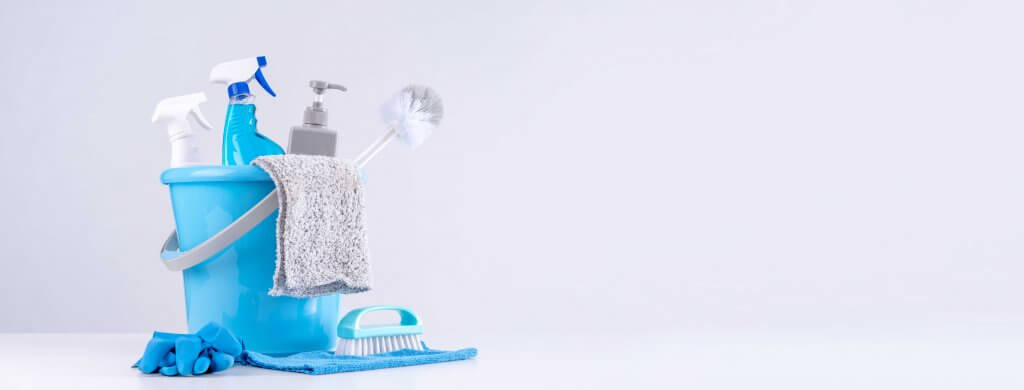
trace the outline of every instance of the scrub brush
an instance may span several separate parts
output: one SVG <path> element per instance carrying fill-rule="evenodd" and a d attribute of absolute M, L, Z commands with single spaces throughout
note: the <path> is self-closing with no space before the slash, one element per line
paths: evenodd
<path fill-rule="evenodd" d="M 426 140 L 431 134 L 433 129 L 439 125 L 443 115 L 443 104 L 441 98 L 433 89 L 424 86 L 410 85 L 401 90 L 386 104 L 382 108 L 381 112 L 383 121 L 388 125 L 388 131 L 354 159 L 355 165 L 360 169 L 395 137 L 412 148 L 416 148 Z"/>
<path fill-rule="evenodd" d="M 339 343 L 335 355 L 346 355 L 363 356 L 407 349 L 420 350 L 424 349 L 421 338 L 422 328 L 418 317 L 408 309 L 396 306 L 372 306 L 352 310 L 342 319 L 338 326 Z M 385 325 L 361 327 L 359 321 L 364 314 L 375 311 L 397 311 L 402 318 L 398 325 Z"/>

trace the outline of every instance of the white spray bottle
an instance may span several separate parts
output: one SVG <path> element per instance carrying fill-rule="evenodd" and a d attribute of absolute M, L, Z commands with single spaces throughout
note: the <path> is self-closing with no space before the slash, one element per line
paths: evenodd
<path fill-rule="evenodd" d="M 186 117 L 191 116 L 205 129 L 209 130 L 213 128 L 206 120 L 199 109 L 199 104 L 207 100 L 206 94 L 202 92 L 168 98 L 160 101 L 157 105 L 152 118 L 153 123 L 158 122 L 167 126 L 169 139 L 171 146 L 171 155 L 170 168 L 198 165 L 204 165 L 200 160 L 199 149 L 195 139 L 195 135 Z"/>

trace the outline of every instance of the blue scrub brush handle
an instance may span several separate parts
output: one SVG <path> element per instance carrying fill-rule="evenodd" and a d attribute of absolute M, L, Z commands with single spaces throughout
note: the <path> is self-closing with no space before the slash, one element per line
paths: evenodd
<path fill-rule="evenodd" d="M 379 305 L 355 309 L 349 312 L 340 322 L 338 328 L 338 336 L 344 338 L 350 339 L 370 337 L 390 336 L 422 333 L 422 326 L 417 315 L 407 308 L 396 306 L 383 306 Z M 395 311 L 399 313 L 401 317 L 400 324 L 396 325 L 361 327 L 359 322 L 364 314 L 376 311 Z"/>

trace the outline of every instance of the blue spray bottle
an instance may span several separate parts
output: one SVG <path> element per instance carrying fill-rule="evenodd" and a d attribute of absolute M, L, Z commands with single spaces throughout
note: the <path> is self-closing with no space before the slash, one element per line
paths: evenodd
<path fill-rule="evenodd" d="M 264 77 L 260 69 L 267 64 L 266 57 L 260 56 L 221 63 L 215 66 L 210 72 L 210 82 L 228 85 L 229 104 L 224 125 L 222 152 L 222 165 L 249 165 L 252 160 L 265 155 L 276 155 L 285 153 L 282 147 L 257 131 L 255 113 L 254 98 L 247 83 L 254 79 L 272 96 L 276 96 Z"/>

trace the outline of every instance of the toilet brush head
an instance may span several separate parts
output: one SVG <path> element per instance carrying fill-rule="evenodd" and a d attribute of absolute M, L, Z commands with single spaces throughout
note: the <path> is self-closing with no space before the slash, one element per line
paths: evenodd
<path fill-rule="evenodd" d="M 443 104 L 439 95 L 429 87 L 417 85 L 410 85 L 401 90 L 387 103 L 383 106 L 381 112 L 383 121 L 394 129 L 396 138 L 413 148 L 417 147 L 429 137 L 433 129 L 439 125 L 444 113 Z"/>

